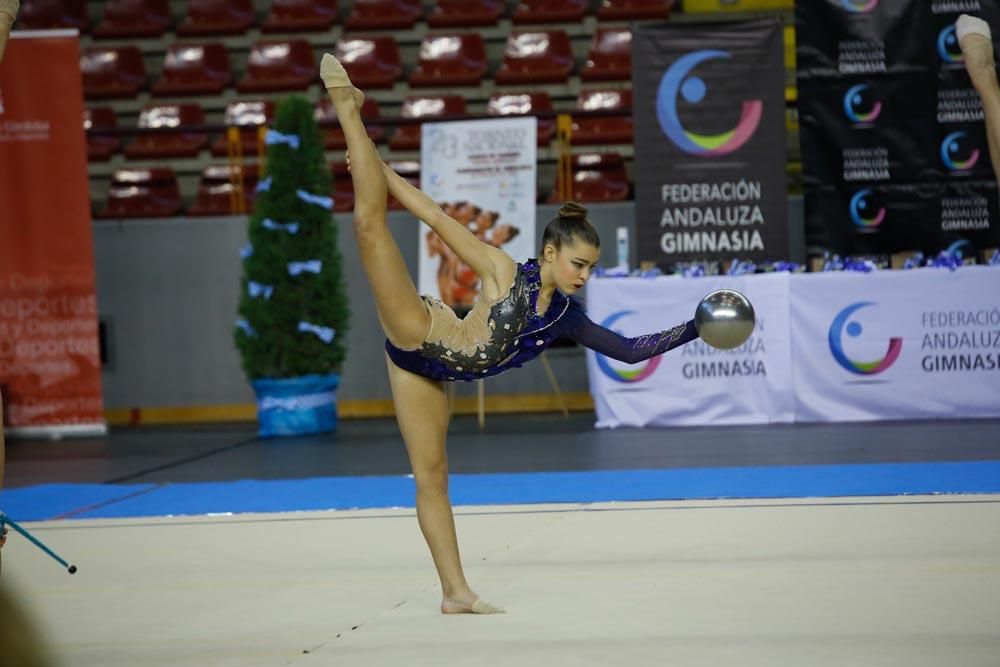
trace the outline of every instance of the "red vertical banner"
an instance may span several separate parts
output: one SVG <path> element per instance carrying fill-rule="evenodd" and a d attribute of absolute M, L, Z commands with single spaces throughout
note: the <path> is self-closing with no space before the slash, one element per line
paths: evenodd
<path fill-rule="evenodd" d="M 79 40 L 75 32 L 15 33 L 0 67 L 0 382 L 5 388 L 5 416 L 10 432 L 43 435 L 104 432 L 103 420 L 94 261 L 85 135 L 82 130 L 83 95 L 79 61 Z"/>

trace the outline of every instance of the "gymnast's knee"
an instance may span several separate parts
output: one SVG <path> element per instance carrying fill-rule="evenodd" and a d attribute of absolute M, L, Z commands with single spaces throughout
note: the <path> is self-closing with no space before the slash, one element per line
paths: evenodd
<path fill-rule="evenodd" d="M 446 494 L 448 491 L 448 467 L 446 461 L 441 460 L 414 467 L 413 472 L 418 494 Z"/>

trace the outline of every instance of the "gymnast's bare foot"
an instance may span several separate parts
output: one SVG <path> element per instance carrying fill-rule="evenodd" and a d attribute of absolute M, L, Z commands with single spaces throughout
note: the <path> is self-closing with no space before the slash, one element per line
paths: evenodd
<path fill-rule="evenodd" d="M 956 21 L 956 33 L 965 61 L 965 67 L 977 88 L 981 82 L 995 81 L 996 77 L 991 32 L 988 24 L 981 19 L 964 14 Z"/>
<path fill-rule="evenodd" d="M 464 613 L 481 614 L 505 614 L 505 610 L 490 603 L 482 599 L 471 590 L 468 590 L 463 593 L 456 593 L 444 598 L 441 605 L 441 612 L 444 614 L 460 614 Z"/>

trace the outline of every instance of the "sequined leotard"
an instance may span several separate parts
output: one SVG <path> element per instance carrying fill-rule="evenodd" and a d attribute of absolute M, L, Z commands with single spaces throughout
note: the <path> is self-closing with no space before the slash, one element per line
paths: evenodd
<path fill-rule="evenodd" d="M 425 342 L 416 350 L 403 350 L 386 341 L 387 356 L 400 368 L 439 381 L 474 380 L 491 376 L 522 365 L 538 356 L 558 337 L 569 338 L 603 355 L 629 363 L 645 360 L 697 338 L 693 320 L 668 330 L 632 338 L 627 338 L 594 323 L 588 318 L 581 303 L 555 290 L 548 311 L 540 315 L 536 310 L 541 281 L 538 261 L 533 259 L 517 266 L 515 278 L 508 292 L 493 300 L 481 295 L 467 316 L 460 321 L 452 309 L 433 297 L 422 297 L 431 317 L 432 325 Z"/>

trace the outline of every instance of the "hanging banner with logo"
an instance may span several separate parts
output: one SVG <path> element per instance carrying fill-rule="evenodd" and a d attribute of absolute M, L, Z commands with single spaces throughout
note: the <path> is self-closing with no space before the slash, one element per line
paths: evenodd
<path fill-rule="evenodd" d="M 783 32 L 779 21 L 758 20 L 734 23 L 639 24 L 633 27 L 633 84 L 635 127 L 635 173 L 639 261 L 652 261 L 668 271 L 679 261 L 742 258 L 758 261 L 788 258 Z"/>
<path fill-rule="evenodd" d="M 483 242 L 502 249 L 519 262 L 536 255 L 535 230 L 537 154 L 536 145 L 537 119 L 531 117 L 422 124 L 421 146 L 421 189 L 443 208 L 447 214 L 464 225 Z M 479 277 L 432 231 L 424 229 L 420 239 L 419 284 L 420 293 L 440 298 L 445 304 L 461 312 L 470 308 L 480 291 Z"/>
<path fill-rule="evenodd" d="M 105 429 L 102 404 L 95 277 L 85 137 L 82 131 L 83 95 L 79 64 L 79 46 L 76 31 L 14 33 L 0 68 L 0 383 L 5 387 L 4 417 L 12 434 L 43 435 L 103 433 Z"/>
<path fill-rule="evenodd" d="M 629 338 L 665 329 L 690 320 L 700 299 L 713 290 L 727 288 L 743 292 L 753 303 L 757 318 L 756 330 L 744 346 L 725 352 L 707 346 L 699 339 L 641 364 L 628 365 L 588 351 L 589 379 L 599 427 L 766 423 L 792 421 L 794 417 L 788 301 L 788 273 L 777 273 L 737 277 L 712 277 L 684 279 L 678 277 L 597 279 L 588 284 L 588 315 L 594 321 Z"/>
<path fill-rule="evenodd" d="M 965 267 L 953 272 L 936 268 L 856 274 L 819 273 L 795 276 L 791 284 L 791 322 L 796 412 L 798 421 L 843 421 L 889 419 L 992 417 L 1000 415 L 1000 271 L 990 267 Z"/>
<path fill-rule="evenodd" d="M 590 386 L 600 427 L 739 424 L 746 423 L 1000 417 L 1000 269 L 973 265 L 952 271 L 936 268 L 901 271 L 756 274 L 742 277 L 596 279 L 588 287 L 588 313 L 591 319 L 625 336 L 637 336 L 681 323 L 706 292 L 725 286 L 743 292 L 753 303 L 759 323 L 748 343 L 733 351 L 717 351 L 697 340 L 659 357 L 631 366 L 588 352 Z"/>
<path fill-rule="evenodd" d="M 954 25 L 960 12 L 974 13 L 1000 28 L 1000 1 L 991 0 L 799 0 L 796 5 L 799 110 L 804 178 L 807 246 L 812 252 L 827 251 L 842 254 L 886 254 L 917 249 L 931 255 L 948 248 L 963 247 L 969 252 L 996 246 L 1000 240 L 997 188 L 988 153 L 981 102 L 966 73 Z"/>

